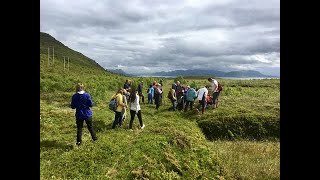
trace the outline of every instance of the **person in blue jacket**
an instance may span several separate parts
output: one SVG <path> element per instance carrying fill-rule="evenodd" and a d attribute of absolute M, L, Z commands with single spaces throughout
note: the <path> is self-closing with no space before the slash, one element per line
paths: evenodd
<path fill-rule="evenodd" d="M 87 127 L 90 133 L 93 140 L 93 141 L 97 140 L 96 134 L 93 127 L 92 120 L 92 112 L 90 108 L 94 105 L 90 94 L 84 91 L 84 86 L 81 82 L 76 85 L 76 93 L 72 96 L 71 107 L 72 109 L 76 109 L 75 115 L 76 119 L 77 130 L 77 134 L 76 145 L 80 145 L 82 141 L 82 134 L 83 122 L 85 121 L 87 125 Z"/>

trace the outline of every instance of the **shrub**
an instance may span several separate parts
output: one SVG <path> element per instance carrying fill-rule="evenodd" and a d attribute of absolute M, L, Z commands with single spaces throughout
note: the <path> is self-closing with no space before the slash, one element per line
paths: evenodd
<path fill-rule="evenodd" d="M 211 140 L 222 139 L 233 139 L 235 138 L 256 140 L 269 139 L 276 139 L 280 138 L 280 118 L 268 115 L 254 114 L 240 114 L 242 115 L 224 116 L 220 116 L 213 119 L 199 121 L 199 126 L 203 131 L 207 138 Z"/>

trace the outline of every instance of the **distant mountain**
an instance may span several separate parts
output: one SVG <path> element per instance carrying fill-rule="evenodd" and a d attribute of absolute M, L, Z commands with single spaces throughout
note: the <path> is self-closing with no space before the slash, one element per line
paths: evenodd
<path fill-rule="evenodd" d="M 265 75 L 257 71 L 251 70 L 243 70 L 241 71 L 233 71 L 225 73 L 224 76 L 221 77 L 267 77 L 267 75 Z"/>
<path fill-rule="evenodd" d="M 172 71 L 166 72 L 164 71 L 152 73 L 151 75 L 156 76 L 209 76 L 213 75 L 217 76 L 221 76 L 225 74 L 225 72 L 213 70 L 174 70 L 176 71 Z"/>
<path fill-rule="evenodd" d="M 226 72 L 215 70 L 208 70 L 198 69 L 196 70 L 177 70 L 165 72 L 166 71 L 157 72 L 150 74 L 153 76 L 206 76 L 225 77 L 270 77 L 257 71 L 252 70 L 248 70 L 236 71 Z"/>
<path fill-rule="evenodd" d="M 125 72 L 121 69 L 107 69 L 107 71 L 119 74 L 126 76 L 134 76 Z"/>

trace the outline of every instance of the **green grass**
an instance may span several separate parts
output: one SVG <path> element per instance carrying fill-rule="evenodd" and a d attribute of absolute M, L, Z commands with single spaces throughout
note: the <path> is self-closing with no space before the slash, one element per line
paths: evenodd
<path fill-rule="evenodd" d="M 260 141 L 259 142 L 253 141 L 214 141 L 210 143 L 211 147 L 218 159 L 223 170 L 223 176 L 227 179 L 280 179 L 279 175 L 280 173 L 280 142 Z"/>
<path fill-rule="evenodd" d="M 73 56 L 70 62 L 70 70 L 63 70 L 63 59 L 57 55 L 54 65 L 48 66 L 46 51 L 41 51 L 40 60 L 40 179 L 280 179 L 280 143 L 279 139 L 280 123 L 280 80 L 233 80 L 219 79 L 224 88 L 220 96 L 220 108 L 208 110 L 202 115 L 195 111 L 181 112 L 172 112 L 167 109 L 172 105 L 166 97 L 168 91 L 174 79 L 164 78 L 164 95 L 163 104 L 157 112 L 154 105 L 142 104 L 142 117 L 146 127 L 141 131 L 137 117 L 134 122 L 134 132 L 128 131 L 129 114 L 122 128 L 112 130 L 111 126 L 114 118 L 114 113 L 108 109 L 107 105 L 110 98 L 123 83 L 127 79 L 133 79 L 135 87 L 142 79 L 145 83 L 145 94 L 147 86 L 153 81 L 160 79 L 122 76 L 104 70 L 94 62 L 79 53 L 69 49 L 47 36 L 41 36 L 40 43 L 44 46 L 54 42 L 56 53 Z M 76 134 L 75 111 L 70 108 L 71 97 L 74 92 L 74 85 L 79 82 L 84 83 L 86 91 L 90 93 L 95 104 L 93 108 L 93 124 L 97 134 L 98 140 L 93 143 L 85 125 L 83 132 L 83 143 L 80 147 L 75 145 Z M 183 84 L 198 87 L 208 84 L 207 77 L 198 78 L 177 77 Z"/>

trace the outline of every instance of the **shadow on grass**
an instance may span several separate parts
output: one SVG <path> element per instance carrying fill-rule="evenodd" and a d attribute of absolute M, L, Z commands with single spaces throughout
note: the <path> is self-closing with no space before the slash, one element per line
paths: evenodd
<path fill-rule="evenodd" d="M 40 141 L 40 148 L 51 149 L 56 149 L 69 150 L 73 149 L 73 145 L 65 143 L 66 142 L 58 142 L 55 140 L 43 140 L 45 141 Z"/>
<path fill-rule="evenodd" d="M 101 132 L 103 131 L 112 129 L 112 124 L 113 122 L 106 124 L 105 121 L 101 120 L 96 120 L 94 121 L 93 122 L 93 126 L 95 131 L 97 132 Z"/>

